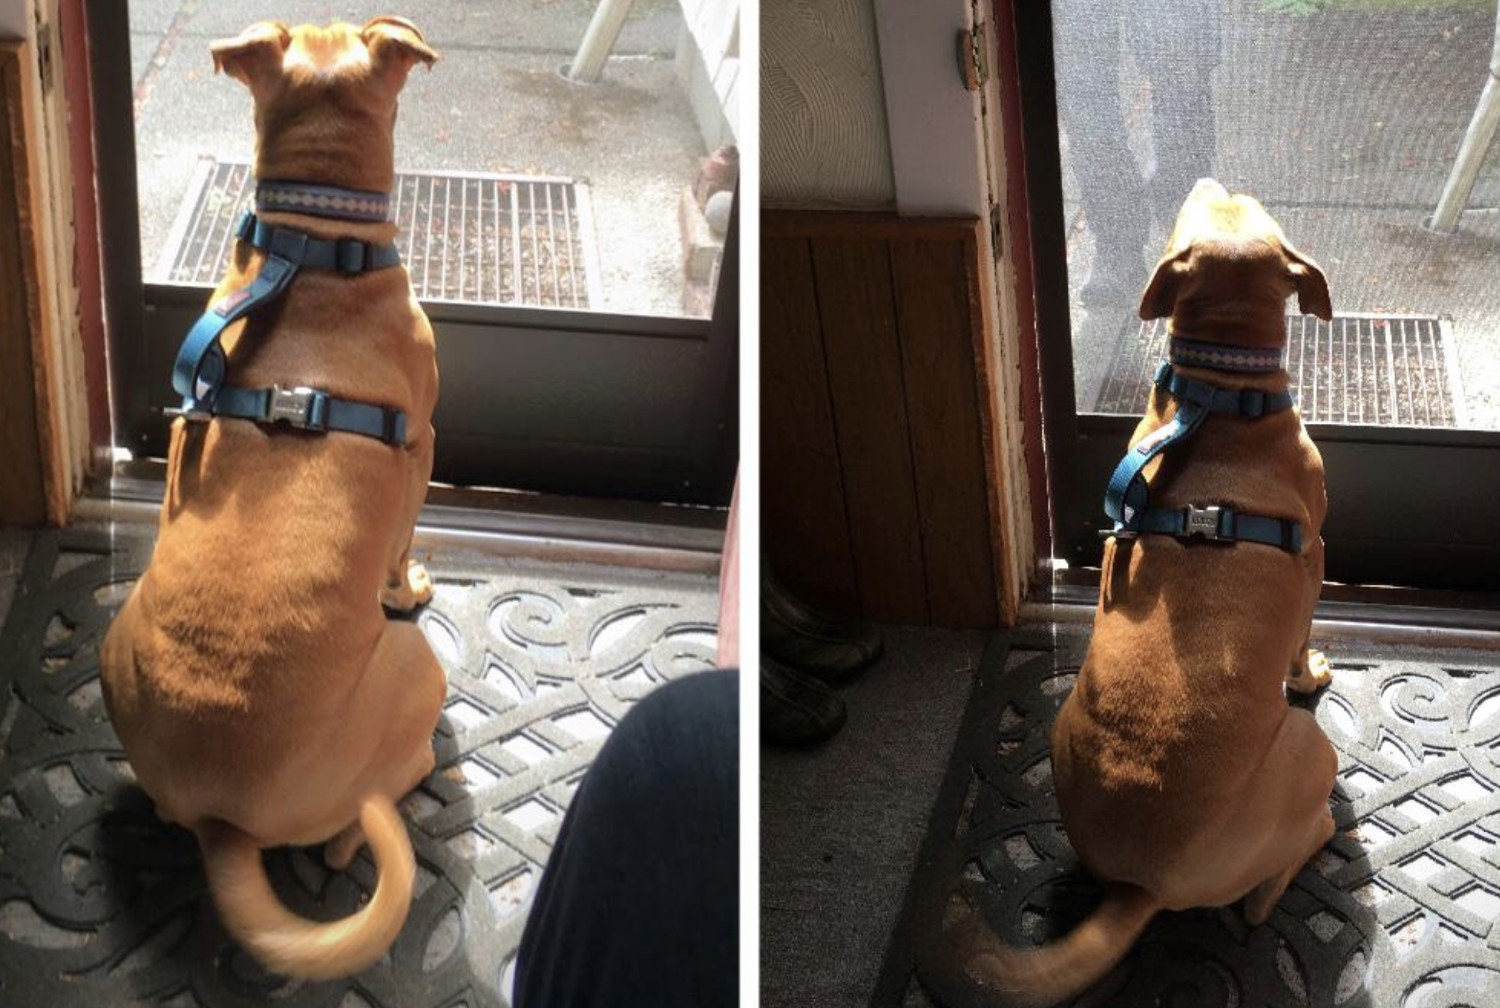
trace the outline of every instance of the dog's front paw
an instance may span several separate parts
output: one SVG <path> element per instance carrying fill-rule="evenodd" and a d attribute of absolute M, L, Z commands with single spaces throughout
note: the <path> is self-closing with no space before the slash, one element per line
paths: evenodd
<path fill-rule="evenodd" d="M 1292 666 L 1286 678 L 1286 686 L 1292 691 L 1305 694 L 1311 694 L 1331 684 L 1331 665 L 1326 656 L 1320 651 L 1309 649 Z"/>
<path fill-rule="evenodd" d="M 398 580 L 386 586 L 381 593 L 381 602 L 386 608 L 401 612 L 408 612 L 420 605 L 430 602 L 434 595 L 434 586 L 430 575 L 423 564 L 415 560 L 409 560 L 405 574 L 404 583 Z"/>

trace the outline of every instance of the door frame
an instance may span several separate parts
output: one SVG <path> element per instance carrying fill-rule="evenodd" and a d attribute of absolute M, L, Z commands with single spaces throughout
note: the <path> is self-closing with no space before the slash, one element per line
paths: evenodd
<path fill-rule="evenodd" d="M 1329 581 L 1500 593 L 1500 523 L 1493 510 L 1500 499 L 1500 432 L 1314 424 L 1307 428 L 1324 456 L 1331 507 L 1323 532 L 1327 553 L 1326 577 Z M 1051 3 L 997 0 L 997 11 L 1013 13 L 1019 89 L 1039 366 L 1053 537 L 1053 557 L 1075 568 L 1097 568 L 1100 561 L 1103 487 L 1138 418 L 1076 412 Z"/>

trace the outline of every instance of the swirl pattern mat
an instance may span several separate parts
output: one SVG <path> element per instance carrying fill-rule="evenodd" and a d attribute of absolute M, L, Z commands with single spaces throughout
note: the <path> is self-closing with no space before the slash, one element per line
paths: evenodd
<path fill-rule="evenodd" d="M 1297 877 L 1264 927 L 1248 928 L 1238 906 L 1159 915 L 1119 967 L 1071 1004 L 1092 1008 L 1157 1005 L 1181 1008 L 1480 1008 L 1500 1001 L 1500 659 L 1490 652 L 1415 651 L 1333 644 L 1333 686 L 1306 703 L 1339 752 L 1340 770 L 1332 805 L 1339 833 Z M 1072 687 L 1088 641 L 1085 629 L 1013 636 L 1008 656 L 1000 649 L 984 663 L 914 883 L 894 938 L 876 1004 L 961 1006 L 998 1003 L 962 979 L 940 930 L 949 893 L 962 891 L 1006 942 L 1021 948 L 1065 934 L 1097 905 L 1098 890 L 1078 867 L 1061 826 L 1051 783 L 1047 737 L 1054 715 Z"/>
<path fill-rule="evenodd" d="M 518 945 L 526 908 L 575 788 L 610 730 L 635 701 L 666 680 L 713 666 L 717 584 L 708 577 L 520 561 L 429 559 L 438 595 L 417 617 L 449 675 L 449 699 L 434 739 L 439 768 L 403 804 L 419 866 L 414 905 L 396 946 L 378 965 L 346 981 L 300 985 L 264 973 L 225 937 L 206 892 L 196 842 L 190 833 L 160 823 L 133 778 L 104 713 L 98 680 L 98 647 L 115 610 L 148 560 L 153 540 L 146 531 L 39 533 L 0 638 L 0 1004 L 10 1008 L 89 1008 L 122 1004 L 193 1008 L 274 1004 L 323 1008 L 481 1008 L 504 1004 L 503 977 Z M 327 873 L 316 850 L 279 850 L 266 855 L 271 879 L 285 903 L 308 917 L 347 915 L 367 897 L 375 877 L 366 854 L 345 873 Z"/>

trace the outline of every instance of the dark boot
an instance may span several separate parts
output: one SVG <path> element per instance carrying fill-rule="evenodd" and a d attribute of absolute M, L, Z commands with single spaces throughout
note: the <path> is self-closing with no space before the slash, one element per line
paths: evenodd
<path fill-rule="evenodd" d="M 877 659 L 882 649 L 882 641 L 877 629 L 867 622 L 834 618 L 812 609 L 783 588 L 763 563 L 761 605 L 761 648 L 764 655 L 830 682 L 845 681 Z"/>
<path fill-rule="evenodd" d="M 763 655 L 760 666 L 761 733 L 764 742 L 784 746 L 801 746 L 823 741 L 835 734 L 847 720 L 846 705 L 827 685 L 815 678 L 787 667 Z"/>

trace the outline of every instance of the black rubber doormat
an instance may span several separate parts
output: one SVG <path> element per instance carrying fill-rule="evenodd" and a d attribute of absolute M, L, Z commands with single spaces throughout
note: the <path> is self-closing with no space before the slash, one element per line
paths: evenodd
<path fill-rule="evenodd" d="M 1391 426 L 1464 427 L 1464 400 L 1449 321 L 1435 316 L 1347 314 L 1326 322 L 1310 316 L 1287 316 L 1287 368 L 1305 422 Z M 1152 377 L 1158 362 L 1166 357 L 1166 321 L 1156 320 L 1129 326 L 1121 333 L 1094 408 L 1099 413 L 1138 415 L 1145 411 Z"/>
<path fill-rule="evenodd" d="M 196 842 L 188 832 L 160 824 L 133 778 L 104 713 L 98 680 L 98 648 L 110 619 L 149 557 L 152 538 L 143 531 L 68 531 L 38 535 L 0 639 L 0 1004 L 8 1008 L 111 1008 L 118 1005 L 211 1008 L 273 1004 L 325 1008 L 477 1008 L 505 1003 L 502 978 L 519 942 L 528 900 L 552 847 L 564 811 L 604 738 L 632 704 L 660 683 L 713 665 L 717 587 L 711 578 L 526 561 L 430 562 L 439 597 L 418 617 L 449 675 L 449 699 L 435 739 L 439 767 L 403 805 L 419 866 L 415 898 L 406 926 L 388 957 L 347 981 L 301 985 L 269 976 L 232 945 L 220 927 L 206 892 Z M 375 877 L 367 853 L 346 873 L 328 873 L 315 849 L 268 854 L 272 882 L 288 905 L 309 917 L 343 916 L 367 898 Z"/>
<path fill-rule="evenodd" d="M 418 299 L 584 309 L 601 304 L 600 275 L 588 185 L 577 180 L 553 177 L 456 172 L 398 172 L 392 196 L 392 218 L 399 227 L 397 243 Z M 159 283 L 217 285 L 225 273 L 234 245 L 233 230 L 243 211 L 254 207 L 254 181 L 249 164 L 201 156 L 153 277 Z"/>
<path fill-rule="evenodd" d="M 1329 647 L 1336 681 L 1309 705 L 1340 754 L 1340 773 L 1332 809 L 1340 832 L 1291 885 L 1266 925 L 1248 929 L 1238 906 L 1159 915 L 1124 961 L 1073 1006 L 1208 1008 L 1484 1008 L 1500 1000 L 1500 656 L 1476 652 L 1407 652 L 1343 645 Z M 993 1005 L 956 978 L 939 933 L 947 895 L 957 887 L 969 895 L 996 933 L 1018 947 L 1067 932 L 1097 905 L 1098 889 L 1078 868 L 1060 823 L 1051 784 L 1047 731 L 1072 686 L 1087 642 L 1087 630 L 1073 627 L 1049 635 L 1027 630 L 987 654 L 872 1006 Z"/>

